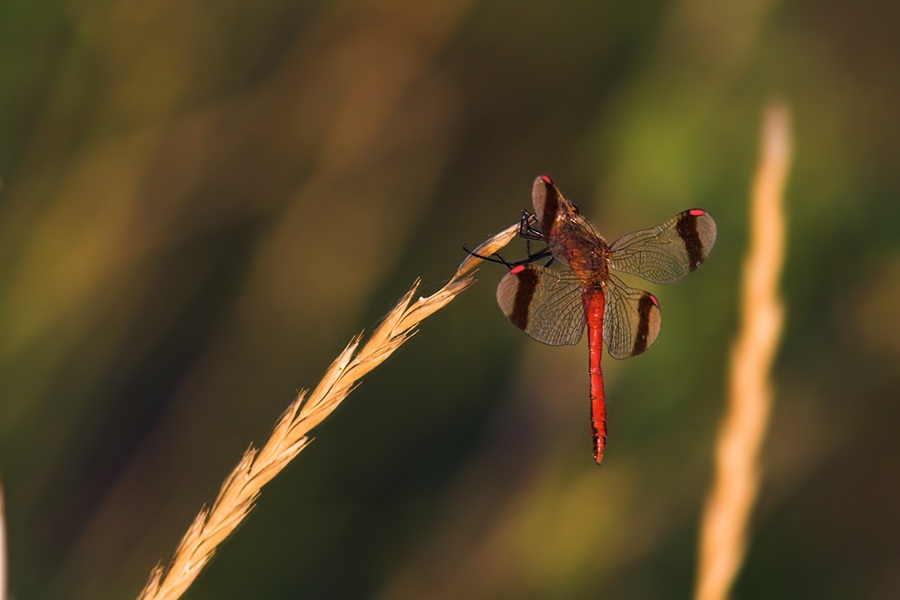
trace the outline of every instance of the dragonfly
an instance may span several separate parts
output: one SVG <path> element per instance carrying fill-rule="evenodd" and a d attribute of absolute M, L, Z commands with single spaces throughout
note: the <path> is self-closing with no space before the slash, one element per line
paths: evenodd
<path fill-rule="evenodd" d="M 622 359 L 641 354 L 653 344 L 659 334 L 661 321 L 659 302 L 651 293 L 627 286 L 613 271 L 636 276 L 653 283 L 666 284 L 674 282 L 697 269 L 710 253 L 716 238 L 716 223 L 704 209 L 695 208 L 681 212 L 657 227 L 628 233 L 609 245 L 595 227 L 582 216 L 574 203 L 565 199 L 548 176 L 542 174 L 533 183 L 532 198 L 535 214 L 524 210 L 518 234 L 528 242 L 528 258 L 511 264 L 495 253 L 494 258 L 479 256 L 506 265 L 509 269 L 499 283 L 496 294 L 499 306 L 510 322 L 538 342 L 553 346 L 578 344 L 587 327 L 589 356 L 591 431 L 594 461 L 599 465 L 602 461 L 607 439 L 606 408 L 601 360 L 603 342 L 611 358 Z M 540 251 L 531 252 L 531 241 L 547 244 Z M 549 257 L 546 265 L 533 264 Z M 550 268 L 553 263 L 561 265 L 562 269 Z"/>

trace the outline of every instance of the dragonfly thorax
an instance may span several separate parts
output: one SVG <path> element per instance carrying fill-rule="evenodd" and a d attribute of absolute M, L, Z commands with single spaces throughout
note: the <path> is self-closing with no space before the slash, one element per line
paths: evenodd
<path fill-rule="evenodd" d="M 602 236 L 592 228 L 587 232 L 583 226 L 588 224 L 580 219 L 576 221 L 570 220 L 558 220 L 555 224 L 553 234 L 549 236 L 549 247 L 555 259 L 569 267 L 586 285 L 599 286 L 609 280 L 610 256 L 610 248 Z"/>

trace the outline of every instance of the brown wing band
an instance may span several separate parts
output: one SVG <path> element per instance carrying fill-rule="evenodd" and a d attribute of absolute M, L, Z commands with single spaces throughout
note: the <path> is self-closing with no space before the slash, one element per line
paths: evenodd
<path fill-rule="evenodd" d="M 517 276 L 518 285 L 516 290 L 513 308 L 509 318 L 512 324 L 524 331 L 527 328 L 529 319 L 529 311 L 536 288 L 538 284 L 538 274 L 533 269 L 523 268 L 520 271 L 512 273 Z"/>
<path fill-rule="evenodd" d="M 690 272 L 695 271 L 705 258 L 705 252 L 697 228 L 697 216 L 693 215 L 688 211 L 681 215 L 676 226 L 676 231 L 685 244 L 685 248 L 689 259 L 689 268 Z"/>
<path fill-rule="evenodd" d="M 540 176 L 540 180 L 544 187 L 544 205 L 540 215 L 540 227 L 545 236 L 550 234 L 551 229 L 559 211 L 559 193 L 554 185 L 547 176 Z"/>
<path fill-rule="evenodd" d="M 635 338 L 634 346 L 631 353 L 631 357 L 640 354 L 646 350 L 648 346 L 648 340 L 650 321 L 650 314 L 653 308 L 656 304 L 651 294 L 645 292 L 639 301 L 638 306 L 638 312 L 639 320 Z"/>

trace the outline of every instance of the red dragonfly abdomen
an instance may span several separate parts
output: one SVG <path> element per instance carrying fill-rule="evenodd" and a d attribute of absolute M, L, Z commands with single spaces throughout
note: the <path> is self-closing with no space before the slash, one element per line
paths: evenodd
<path fill-rule="evenodd" d="M 603 321 L 605 306 L 605 298 L 603 290 L 599 287 L 586 287 L 583 296 L 589 340 L 589 359 L 591 414 L 591 431 L 595 463 L 599 465 L 602 460 L 607 438 L 606 411 L 601 360 L 603 341 Z"/>

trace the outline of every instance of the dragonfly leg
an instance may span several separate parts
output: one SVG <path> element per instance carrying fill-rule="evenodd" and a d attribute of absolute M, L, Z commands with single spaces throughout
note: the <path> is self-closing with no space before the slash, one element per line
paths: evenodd
<path fill-rule="evenodd" d="M 510 262 L 497 253 L 487 256 L 481 255 L 469 250 L 463 244 L 463 250 L 470 255 L 486 261 L 504 265 L 509 269 L 539 261 L 549 256 L 550 260 L 545 266 L 550 266 L 554 259 L 548 246 L 536 251 L 532 250 L 531 241 L 546 243 L 546 238 L 539 229 L 536 216 L 524 209 L 520 221 L 518 235 L 526 241 L 526 248 L 527 258 L 519 261 Z"/>
<path fill-rule="evenodd" d="M 490 256 L 481 255 L 469 250 L 463 244 L 463 250 L 472 256 L 486 261 L 505 265 L 508 269 L 512 269 L 516 267 L 533 263 L 550 256 L 550 262 L 547 263 L 548 266 L 554 259 L 550 251 L 549 247 L 543 249 L 538 252 L 530 254 L 527 258 L 519 261 L 511 262 L 506 260 L 500 255 L 495 253 Z"/>
<path fill-rule="evenodd" d="M 541 241 L 545 241 L 545 237 L 539 228 L 537 219 L 535 215 L 524 209 L 522 212 L 519 230 L 519 236 L 527 240 Z"/>
<path fill-rule="evenodd" d="M 545 257 L 548 253 L 546 247 L 536 252 L 532 250 L 531 244 L 532 240 L 546 244 L 546 238 L 539 229 L 537 219 L 535 215 L 524 209 L 522 213 L 518 235 L 526 240 L 526 251 L 528 258 L 527 262 L 532 262 Z M 553 257 L 545 266 L 549 267 L 553 261 Z M 525 261 L 517 264 L 527 264 Z"/>
<path fill-rule="evenodd" d="M 548 265 L 553 262 L 554 258 L 548 246 L 536 252 L 529 252 L 528 257 L 522 260 L 511 263 L 511 268 L 536 262 L 545 258 L 550 257 L 550 262 L 546 263 Z"/>
<path fill-rule="evenodd" d="M 467 254 L 486 261 L 504 265 L 508 268 L 511 269 L 518 265 L 518 263 L 512 263 L 502 258 L 502 256 L 497 253 L 495 253 L 490 256 L 485 256 L 469 250 L 463 244 L 462 248 Z"/>

